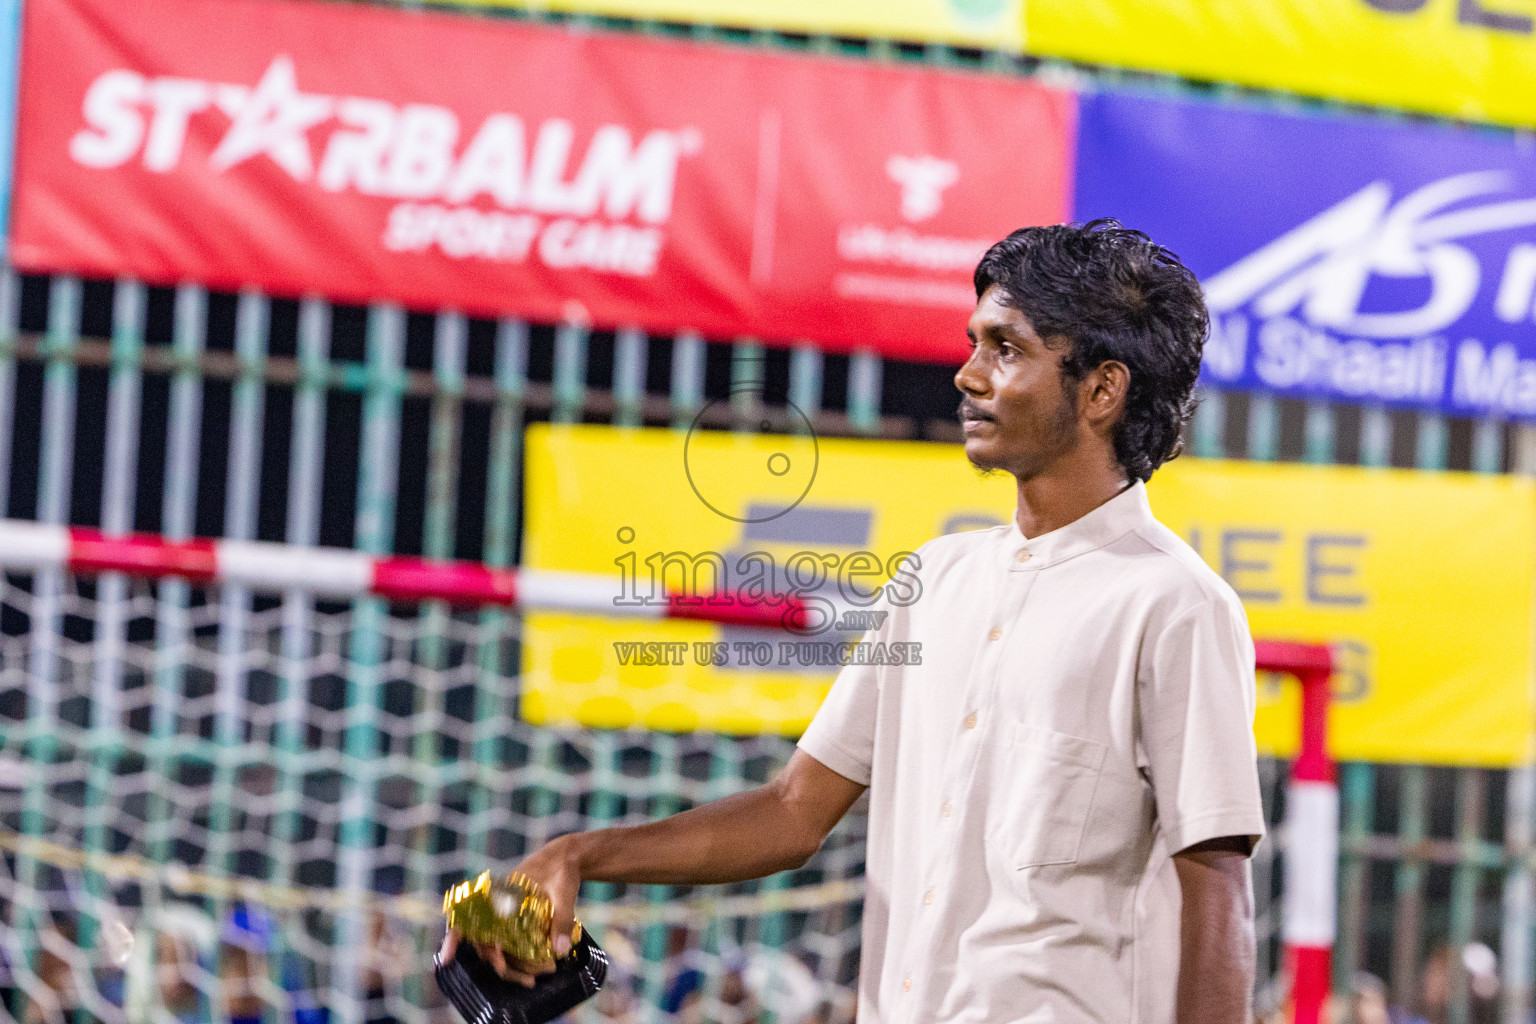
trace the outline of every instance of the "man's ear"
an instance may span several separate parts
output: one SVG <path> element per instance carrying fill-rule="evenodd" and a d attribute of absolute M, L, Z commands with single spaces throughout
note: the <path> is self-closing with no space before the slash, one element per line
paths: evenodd
<path fill-rule="evenodd" d="M 1111 360 L 1100 364 L 1091 371 L 1084 380 L 1080 406 L 1092 426 L 1098 429 L 1107 431 L 1117 423 L 1123 414 L 1130 384 L 1130 371 L 1124 363 Z"/>

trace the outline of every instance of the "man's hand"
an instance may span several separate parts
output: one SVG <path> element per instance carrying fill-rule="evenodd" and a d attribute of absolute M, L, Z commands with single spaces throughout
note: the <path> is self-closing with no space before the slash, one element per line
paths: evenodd
<path fill-rule="evenodd" d="M 536 974 L 553 971 L 553 962 L 543 965 L 530 965 L 507 958 L 499 947 L 474 944 L 475 951 L 504 979 L 530 988 L 536 983 Z M 456 956 L 462 936 L 458 930 L 448 929 L 438 953 L 440 960 L 446 964 Z"/>
<path fill-rule="evenodd" d="M 550 938 L 557 957 L 569 952 L 576 899 L 582 881 L 694 885 L 742 881 L 803 865 L 865 789 L 797 749 L 784 769 L 767 785 L 719 800 L 655 823 L 558 837 L 523 861 L 515 870 L 528 876 L 550 896 L 553 907 Z M 476 952 L 505 979 L 532 987 L 538 975 L 555 970 L 553 962 L 531 964 L 508 960 L 500 948 L 476 946 Z M 454 956 L 460 935 L 450 930 L 438 954 L 445 962 Z"/>
<path fill-rule="evenodd" d="M 1210 840 L 1180 851 L 1173 859 L 1181 887 L 1181 951 L 1177 993 L 1177 1024 L 1246 1024 L 1251 1018 L 1251 996 L 1256 965 L 1251 878 L 1249 866 L 1250 839 L 1244 835 Z"/>

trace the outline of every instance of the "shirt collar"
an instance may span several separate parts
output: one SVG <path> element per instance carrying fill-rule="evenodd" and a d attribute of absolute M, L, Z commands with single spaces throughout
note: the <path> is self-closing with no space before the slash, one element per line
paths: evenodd
<path fill-rule="evenodd" d="M 1144 482 L 1137 480 L 1117 495 L 1076 520 L 1050 532 L 1031 538 L 1024 537 L 1015 519 L 1010 519 L 1005 541 L 1004 556 L 1012 570 L 1032 570 L 1047 567 L 1107 545 L 1153 519 Z"/>

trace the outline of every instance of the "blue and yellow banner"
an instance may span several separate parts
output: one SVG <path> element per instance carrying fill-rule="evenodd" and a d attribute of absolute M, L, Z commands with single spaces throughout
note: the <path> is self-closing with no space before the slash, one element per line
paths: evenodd
<path fill-rule="evenodd" d="M 1033 0 L 846 0 L 834 4 L 809 0 L 443 0 L 455 4 L 547 10 L 626 18 L 1005 49 L 1096 64 L 1127 67 L 1342 100 L 1520 126 L 1536 126 L 1536 7 L 1528 0 Z"/>
<path fill-rule="evenodd" d="M 1334 682 L 1332 748 L 1339 759 L 1481 765 L 1519 764 L 1532 754 L 1532 596 L 1536 589 L 1536 483 L 1509 477 L 1179 459 L 1157 473 L 1149 488 L 1154 511 L 1221 573 L 1242 597 L 1256 638 L 1330 643 L 1342 667 Z M 660 586 L 706 592 L 766 577 L 811 597 L 869 592 L 899 565 L 900 557 L 934 536 L 1006 522 L 1015 504 L 1012 478 L 977 474 L 957 446 L 784 436 L 536 426 L 528 430 L 527 567 L 611 576 L 615 598 L 633 600 Z M 532 613 L 526 618 L 523 712 L 531 721 L 555 725 L 799 734 L 818 706 L 837 669 L 805 654 L 859 635 L 860 622 L 837 622 L 810 639 L 772 630 L 679 621 Z M 1296 745 L 1298 705 L 1292 684 L 1261 678 L 1257 735 L 1264 751 L 1287 755 Z M 772 567 L 746 563 L 750 553 L 765 555 Z"/>

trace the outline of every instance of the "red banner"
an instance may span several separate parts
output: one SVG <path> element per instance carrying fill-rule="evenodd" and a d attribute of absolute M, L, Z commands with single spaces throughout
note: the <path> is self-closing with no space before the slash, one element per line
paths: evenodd
<path fill-rule="evenodd" d="M 267 292 L 550 319 L 585 317 L 597 325 L 814 342 L 928 361 L 961 359 L 972 268 L 985 246 L 1019 225 L 1061 221 L 1066 211 L 1074 98 L 1031 82 L 354 6 L 257 0 L 32 0 L 26 5 L 11 257 L 21 270 L 263 287 Z"/>

